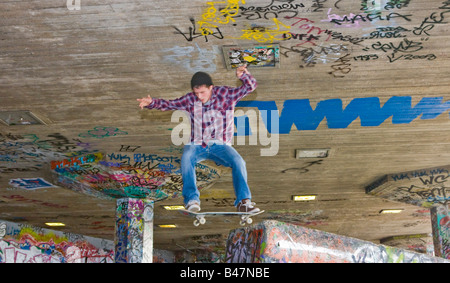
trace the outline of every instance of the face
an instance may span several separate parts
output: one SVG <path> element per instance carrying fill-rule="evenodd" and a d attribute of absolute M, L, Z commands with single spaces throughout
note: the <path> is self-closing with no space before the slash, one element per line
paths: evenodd
<path fill-rule="evenodd" d="M 193 92 L 194 90 L 194 93 L 199 99 L 203 104 L 209 101 L 212 95 L 213 86 L 208 87 L 205 85 L 203 85 L 199 87 L 194 87 Z"/>

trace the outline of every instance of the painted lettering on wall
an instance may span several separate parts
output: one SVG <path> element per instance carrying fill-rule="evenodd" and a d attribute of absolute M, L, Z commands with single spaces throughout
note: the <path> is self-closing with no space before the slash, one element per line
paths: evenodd
<path fill-rule="evenodd" d="M 392 124 L 408 124 L 419 117 L 423 120 L 435 119 L 440 115 L 450 109 L 450 101 L 443 101 L 443 97 L 427 97 L 423 98 L 414 106 L 412 106 L 412 96 L 395 96 L 386 101 L 382 107 L 379 97 L 355 98 L 344 109 L 342 99 L 329 99 L 320 101 L 314 110 L 309 99 L 285 100 L 279 119 L 279 134 L 289 134 L 293 125 L 299 130 L 315 130 L 326 117 L 328 128 L 333 129 L 342 129 L 346 128 L 355 120 L 359 117 L 361 122 L 361 127 L 374 127 L 379 126 L 389 118 L 392 117 Z M 261 111 L 264 110 L 278 110 L 275 101 L 241 101 L 235 106 L 240 107 L 254 107 Z M 263 121 L 269 133 L 271 133 L 271 116 L 264 117 Z M 251 131 L 245 131 L 247 134 Z"/>

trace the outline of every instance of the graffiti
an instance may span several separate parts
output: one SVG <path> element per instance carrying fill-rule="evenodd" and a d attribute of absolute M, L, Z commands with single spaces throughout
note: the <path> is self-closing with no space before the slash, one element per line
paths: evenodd
<path fill-rule="evenodd" d="M 210 50 L 200 48 L 198 44 L 195 44 L 195 46 L 190 46 L 184 47 L 176 46 L 172 48 L 166 49 L 165 52 L 173 54 L 169 55 L 165 55 L 164 60 L 178 65 L 193 73 L 198 71 L 202 71 L 212 73 L 216 71 L 216 65 L 214 62 L 217 56 L 218 52 L 217 47 Z"/>
<path fill-rule="evenodd" d="M 126 198 L 117 200 L 116 219 L 116 231 L 115 244 L 116 248 L 115 259 L 115 263 L 135 263 L 148 262 L 152 260 L 153 247 L 152 243 L 153 239 L 153 201 L 144 200 L 130 199 Z"/>
<path fill-rule="evenodd" d="M 323 12 L 324 4 L 324 3 L 328 1 L 326 0 L 315 0 L 311 1 L 313 2 L 312 8 L 316 8 L 315 9 L 311 11 L 314 12 Z"/>
<path fill-rule="evenodd" d="M 349 51 L 347 46 L 341 45 L 332 44 L 329 46 L 315 46 L 311 47 L 297 46 L 293 46 L 289 48 L 281 46 L 281 50 L 285 50 L 281 54 L 289 59 L 289 53 L 299 54 L 301 56 L 301 60 L 303 64 L 300 65 L 301 68 L 306 67 L 315 67 L 316 63 L 320 61 L 324 64 L 331 62 L 329 61 L 335 62 L 341 56 L 341 52 L 348 53 Z"/>
<path fill-rule="evenodd" d="M 378 12 L 364 15 L 360 14 L 356 15 L 352 14 L 349 16 L 346 15 L 342 17 L 335 15 L 338 16 L 330 20 L 330 22 L 332 22 L 339 26 L 343 25 L 345 22 L 348 26 L 348 23 L 355 24 L 359 24 L 359 21 L 365 22 L 382 21 L 390 21 L 393 19 L 399 18 L 403 19 L 408 22 L 412 21 L 411 20 L 411 14 L 405 15 L 403 15 L 399 13 L 393 12 L 389 14 L 386 16 L 381 15 L 381 13 Z"/>
<path fill-rule="evenodd" d="M 368 13 L 381 10 L 381 1 L 379 0 L 362 0 L 361 7 L 360 11 L 361 10 L 366 12 L 364 13 Z"/>
<path fill-rule="evenodd" d="M 0 223 L 0 263 L 112 263 L 114 254 L 113 246 L 112 242 L 95 238 L 49 230 L 36 227 L 19 225 L 6 221 Z"/>
<path fill-rule="evenodd" d="M 450 176 L 450 172 L 445 168 L 431 168 L 433 169 L 419 170 L 418 170 L 410 172 L 395 174 L 391 175 L 392 180 L 395 181 L 399 181 L 407 179 L 409 180 L 426 176 L 430 178 L 430 179 L 434 179 L 434 176 L 444 174 L 445 177 Z M 422 182 L 424 182 L 423 179 Z"/>
<path fill-rule="evenodd" d="M 446 262 L 445 260 L 414 252 L 386 246 L 373 244 L 369 242 L 304 227 L 271 220 L 262 222 L 250 227 L 237 229 L 230 232 L 227 243 L 226 263 L 254 263 L 258 262 L 265 263 L 326 263 L 349 263 L 353 262 L 376 263 L 392 263 L 397 262 L 406 263 L 421 262 L 426 263 L 431 262 Z"/>
<path fill-rule="evenodd" d="M 384 52 L 392 51 L 394 53 L 399 52 L 410 53 L 419 51 L 423 49 L 422 42 L 415 42 L 409 40 L 405 38 L 399 43 L 394 44 L 393 42 L 387 43 L 382 43 L 379 41 L 371 45 L 374 50 L 380 50 Z"/>
<path fill-rule="evenodd" d="M 10 179 L 9 184 L 17 188 L 27 190 L 34 190 L 46 188 L 51 188 L 56 187 L 42 178 L 21 178 L 17 179 Z"/>
<path fill-rule="evenodd" d="M 214 28 L 218 28 L 218 24 L 223 25 L 230 23 L 230 21 L 234 22 L 236 21 L 232 18 L 238 14 L 240 6 L 240 2 L 242 1 L 242 4 L 245 4 L 245 0 L 227 0 L 227 2 L 221 1 L 222 2 L 215 2 L 211 1 L 207 2 L 208 8 L 205 9 L 201 17 L 202 19 L 197 22 L 201 31 L 202 35 L 206 36 L 215 33 L 210 29 Z M 222 4 L 227 3 L 227 7 L 220 9 L 220 16 L 217 15 L 218 10 L 215 6 L 215 4 Z"/>
<path fill-rule="evenodd" d="M 292 19 L 299 20 L 297 21 L 290 26 L 294 27 L 294 26 L 301 23 L 303 24 L 301 24 L 296 28 L 305 30 L 307 34 L 316 33 L 318 34 L 316 35 L 321 35 L 322 33 L 327 34 L 329 35 L 326 41 L 328 41 L 330 38 L 330 32 L 326 29 L 322 29 L 316 26 L 312 25 L 312 24 L 316 22 L 308 19 L 309 18 L 290 17 L 286 19 Z M 301 22 L 306 22 L 304 23 Z"/>
<path fill-rule="evenodd" d="M 85 152 L 90 146 L 90 144 L 81 142 L 83 141 L 76 139 L 70 140 L 64 136 L 58 133 L 55 133 L 47 135 L 47 139 L 41 139 L 37 136 L 33 134 L 26 135 L 23 137 L 30 139 L 32 143 L 36 145 L 40 149 L 50 150 L 54 152 L 62 152 L 60 153 L 69 152 Z"/>
<path fill-rule="evenodd" d="M 343 20 L 343 19 L 348 17 L 354 19 L 351 23 L 343 24 L 337 24 L 335 23 L 334 27 L 343 27 L 347 28 L 360 27 L 360 21 L 358 20 L 356 20 L 358 15 L 351 13 L 348 15 L 342 16 L 335 14 L 330 14 L 332 10 L 332 8 L 330 8 L 327 13 L 327 20 L 322 20 L 322 22 L 331 22 Z"/>
<path fill-rule="evenodd" d="M 379 11 L 382 9 L 382 5 L 380 0 L 362 0 L 361 6 L 361 10 L 366 12 L 367 13 L 373 11 Z M 397 9 L 401 9 L 406 7 L 410 4 L 410 0 L 390 0 L 392 1 L 387 1 L 383 8 L 385 10 Z"/>
<path fill-rule="evenodd" d="M 450 212 L 449 214 L 450 207 L 446 205 L 439 205 L 431 208 L 431 217 L 433 236 L 433 241 L 435 249 L 435 255 L 446 259 L 450 259 Z"/>
<path fill-rule="evenodd" d="M 88 138 L 92 137 L 100 139 L 107 137 L 110 137 L 120 135 L 126 135 L 129 133 L 119 130 L 118 128 L 110 127 L 94 127 L 94 129 L 87 132 L 86 133 L 82 133 L 78 135 L 79 137 Z"/>
<path fill-rule="evenodd" d="M 0 172 L 4 173 L 25 172 L 30 172 L 39 171 L 42 167 L 42 162 L 50 162 L 50 160 L 60 159 L 73 156 L 77 156 L 96 151 L 90 149 L 91 145 L 83 142 L 77 139 L 71 141 L 67 138 L 58 133 L 48 134 L 46 138 L 41 138 L 34 134 L 29 134 L 21 136 L 18 135 L 14 136 L 10 134 L 6 135 L 0 135 L 0 160 L 3 161 L 0 167 Z"/>
<path fill-rule="evenodd" d="M 289 171 L 299 171 L 298 174 L 302 174 L 310 172 L 309 171 L 309 169 L 306 169 L 315 165 L 322 165 L 322 161 L 323 161 L 322 159 L 320 160 L 309 162 L 304 166 L 299 168 L 292 168 L 286 169 L 282 171 L 281 172 L 281 173 L 285 173 Z"/>
<path fill-rule="evenodd" d="M 273 18 L 274 25 L 269 27 L 256 26 L 251 28 L 242 30 L 243 34 L 238 38 L 233 38 L 236 39 L 249 40 L 253 40 L 262 43 L 273 43 L 278 40 L 284 40 L 291 37 L 289 31 L 291 27 L 284 24 L 276 18 Z M 285 30 L 281 30 L 284 28 Z"/>
<path fill-rule="evenodd" d="M 435 25 L 438 24 L 447 24 L 447 22 L 444 22 L 445 18 L 445 15 L 450 12 L 450 1 L 446 1 L 442 2 L 443 6 L 439 7 L 439 10 L 445 10 L 440 12 L 441 13 L 434 12 L 424 19 L 419 27 L 415 27 L 413 33 L 416 35 L 420 35 L 425 34 L 428 36 L 430 36 L 429 32 L 434 29 Z"/>
<path fill-rule="evenodd" d="M 403 201 L 411 203 L 417 203 L 426 202 L 436 204 L 440 204 L 445 205 L 449 203 L 450 199 L 450 188 L 445 186 L 439 187 L 433 187 L 431 188 L 427 187 L 423 187 L 412 185 L 408 187 L 399 187 L 393 190 L 393 194 L 399 199 L 401 198 Z"/>
<path fill-rule="evenodd" d="M 304 227 L 307 226 L 309 227 L 314 226 L 324 226 L 328 225 L 326 221 L 328 217 L 320 215 L 324 212 L 322 210 L 312 211 L 307 211 L 297 210 L 293 211 L 283 210 L 279 210 L 275 211 L 268 211 L 268 215 L 264 219 L 271 220 L 276 220 L 296 225 L 300 225 Z"/>
<path fill-rule="evenodd" d="M 347 54 L 342 57 L 338 59 L 335 63 L 331 65 L 332 71 L 328 73 L 336 78 L 342 78 L 352 70 L 350 67 L 351 67 L 351 64 L 349 62 L 352 60 L 348 57 L 351 55 Z"/>
<path fill-rule="evenodd" d="M 364 40 L 364 38 L 353 37 L 350 35 L 343 35 L 342 33 L 338 32 L 332 31 L 330 35 L 331 35 L 332 39 L 341 40 L 339 41 L 349 42 L 355 45 L 360 45 Z"/>
<path fill-rule="evenodd" d="M 248 20 L 253 20 L 264 19 L 268 20 L 272 18 L 277 18 L 282 15 L 286 16 L 287 15 L 293 17 L 297 16 L 299 12 L 299 8 L 303 8 L 306 6 L 301 3 L 296 4 L 292 3 L 296 0 L 272 0 L 270 4 L 266 6 L 257 6 L 259 7 L 251 6 L 246 7 L 240 6 L 241 13 L 234 18 L 244 17 Z"/>
<path fill-rule="evenodd" d="M 443 102 L 443 97 L 427 97 L 423 98 L 412 108 L 412 96 L 393 96 L 381 107 L 380 98 L 376 97 L 354 98 L 343 110 L 343 103 L 341 99 L 331 99 L 319 101 L 314 111 L 308 99 L 285 100 L 282 111 L 279 117 L 279 134 L 289 134 L 293 123 L 298 130 L 316 130 L 320 123 L 326 118 L 328 127 L 332 129 L 342 129 L 346 128 L 355 120 L 359 117 L 361 122 L 361 127 L 374 127 L 379 126 L 387 119 L 392 117 L 392 124 L 409 124 L 418 117 L 423 120 L 435 119 L 440 115 L 450 109 L 450 101 Z M 275 101 L 240 101 L 235 107 L 255 107 L 260 110 L 278 110 Z M 263 121 L 270 134 L 271 132 L 271 120 L 267 117 L 263 117 Z"/>
<path fill-rule="evenodd" d="M 128 152 L 134 152 L 142 146 L 137 146 L 125 145 L 121 145 L 121 147 L 119 151 Z"/>
<path fill-rule="evenodd" d="M 450 188 L 447 184 L 450 176 L 448 167 L 438 167 L 437 168 L 433 168 L 395 174 L 387 175 L 366 187 L 366 192 L 370 194 L 394 201 L 402 202 L 424 207 L 431 207 L 435 205 L 447 205 L 450 201 Z"/>
<path fill-rule="evenodd" d="M 369 39 L 382 38 L 398 38 L 405 37 L 407 36 L 400 33 L 404 32 L 408 32 L 411 31 L 400 26 L 397 27 L 378 27 L 377 26 L 376 31 L 370 33 L 370 37 L 368 37 Z"/>
<path fill-rule="evenodd" d="M 52 164 L 52 172 L 57 183 L 72 190 L 100 198 L 105 199 L 113 199 L 129 197 L 132 198 L 146 198 L 150 200 L 161 200 L 170 197 L 174 198 L 181 195 L 182 188 L 181 171 L 181 157 L 172 155 L 163 156 L 154 154 L 136 153 L 133 151 L 122 151 L 117 153 L 111 153 L 105 155 L 106 160 L 98 160 L 103 155 L 97 154 L 90 155 L 82 158 L 73 158 L 60 161 L 54 161 Z M 212 167 L 201 164 L 196 164 L 197 184 L 200 190 L 203 189 L 219 178 L 219 171 Z"/>
<path fill-rule="evenodd" d="M 357 61 L 366 61 L 375 60 L 379 59 L 379 56 L 375 54 L 372 54 L 368 55 L 362 55 L 353 57 L 354 60 Z"/>
<path fill-rule="evenodd" d="M 261 255 L 261 251 L 264 251 L 265 245 L 263 237 L 265 233 L 262 229 L 255 229 L 243 228 L 241 229 L 237 229 L 231 232 L 227 240 L 227 247 L 225 261 L 227 263 L 252 263 L 259 262 Z"/>
<path fill-rule="evenodd" d="M 208 36 L 212 36 L 218 39 L 224 39 L 224 37 L 222 33 L 219 28 L 215 28 L 215 32 L 204 35 L 200 32 L 201 33 L 197 32 L 197 30 L 196 23 L 194 18 L 190 18 L 190 21 L 192 25 L 187 33 L 182 31 L 176 27 L 172 27 L 176 30 L 175 34 L 180 34 L 189 42 L 193 41 L 195 39 L 200 37 L 204 37 L 206 42 L 208 42 Z"/>
<path fill-rule="evenodd" d="M 96 153 L 94 154 L 90 154 L 85 156 L 77 157 L 73 157 L 69 159 L 65 159 L 60 161 L 51 161 L 51 169 L 53 170 L 57 168 L 71 167 L 76 166 L 80 166 L 84 164 L 89 163 L 95 162 L 101 160 L 104 156 L 100 153 Z"/>
<path fill-rule="evenodd" d="M 408 61 L 420 59 L 431 61 L 436 59 L 437 57 L 437 56 L 433 54 L 421 55 L 411 55 L 413 54 L 402 55 L 398 57 L 395 57 L 394 53 L 392 56 L 392 57 L 388 55 L 387 57 L 389 58 L 389 62 L 392 63 L 399 60 L 410 60 Z"/>

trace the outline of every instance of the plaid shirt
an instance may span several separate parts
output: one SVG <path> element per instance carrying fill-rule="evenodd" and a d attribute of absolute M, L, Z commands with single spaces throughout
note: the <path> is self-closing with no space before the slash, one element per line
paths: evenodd
<path fill-rule="evenodd" d="M 257 85 L 256 79 L 252 75 L 244 73 L 240 78 L 243 83 L 242 86 L 235 88 L 224 86 L 214 86 L 211 98 L 207 103 L 203 104 L 201 102 L 193 92 L 191 92 L 179 98 L 174 100 L 154 99 L 146 108 L 151 109 L 158 109 L 163 111 L 174 110 L 181 110 L 185 111 L 189 114 L 191 123 L 191 143 L 205 146 L 210 142 L 219 142 L 231 145 L 234 134 L 234 109 L 237 102 L 248 94 L 255 90 Z"/>

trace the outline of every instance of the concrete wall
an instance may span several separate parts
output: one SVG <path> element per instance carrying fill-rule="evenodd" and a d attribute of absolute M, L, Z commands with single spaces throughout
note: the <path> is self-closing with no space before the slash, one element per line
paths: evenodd
<path fill-rule="evenodd" d="M 0 263 L 114 263 L 114 242 L 108 240 L 68 233 L 26 225 L 18 224 L 0 220 Z M 164 263 L 171 263 L 175 261 L 175 255 L 173 252 L 155 249 L 153 252 L 153 262 Z"/>
<path fill-rule="evenodd" d="M 114 262 L 114 242 L 101 239 L 74 234 L 61 232 L 47 229 L 23 225 L 0 220 L 0 263 L 110 263 Z"/>
<path fill-rule="evenodd" d="M 236 229 L 231 231 L 227 240 L 226 257 L 226 262 L 230 263 L 239 262 L 282 263 L 286 262 L 307 263 L 386 263 L 435 262 L 449 262 L 444 259 L 382 245 L 377 245 L 373 243 L 352 238 L 329 233 L 277 221 L 264 221 L 253 226 Z"/>

